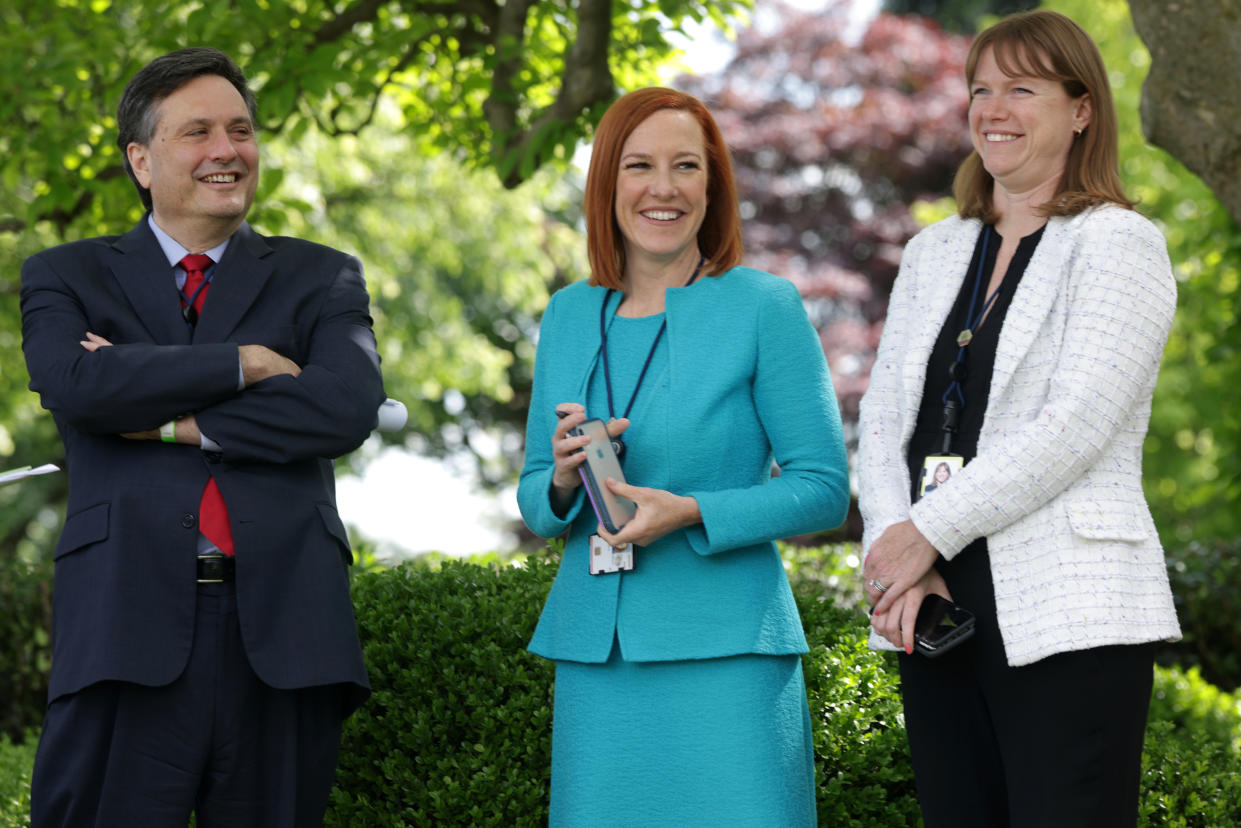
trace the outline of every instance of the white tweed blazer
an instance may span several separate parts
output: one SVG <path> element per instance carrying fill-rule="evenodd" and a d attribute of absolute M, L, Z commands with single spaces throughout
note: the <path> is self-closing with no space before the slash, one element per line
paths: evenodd
<path fill-rule="evenodd" d="M 962 285 L 981 227 L 980 221 L 951 217 L 922 230 L 905 248 L 876 360 L 860 410 L 859 480 L 864 552 L 891 525 L 909 518 L 944 557 L 950 559 L 976 538 L 987 537 L 1000 628 L 1010 666 L 1029 664 L 1054 653 L 1110 645 L 1180 638 L 1162 549 L 1141 486 L 1141 456 L 1159 364 L 1175 310 L 1176 290 L 1164 239 L 1155 226 L 1134 211 L 1106 205 L 1069 218 L 1051 218 L 1014 296 L 1001 331 L 976 458 L 913 506 L 905 452 L 914 429 L 932 347 Z"/>

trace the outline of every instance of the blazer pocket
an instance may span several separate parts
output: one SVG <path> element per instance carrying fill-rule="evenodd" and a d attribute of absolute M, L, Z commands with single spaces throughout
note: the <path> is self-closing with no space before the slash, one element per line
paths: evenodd
<path fill-rule="evenodd" d="M 347 566 L 353 564 L 353 557 L 347 532 L 336 509 L 329 504 L 323 503 L 316 504 L 326 530 L 339 544 L 343 561 Z"/>
<path fill-rule="evenodd" d="M 1148 533 L 1142 510 L 1133 504 L 1121 501 L 1074 500 L 1068 503 L 1066 508 L 1071 528 L 1076 535 L 1089 539 L 1137 542 L 1147 540 Z"/>
<path fill-rule="evenodd" d="M 91 544 L 106 540 L 109 534 L 109 519 L 110 503 L 105 502 L 81 510 L 66 518 L 54 555 L 55 560 Z"/>

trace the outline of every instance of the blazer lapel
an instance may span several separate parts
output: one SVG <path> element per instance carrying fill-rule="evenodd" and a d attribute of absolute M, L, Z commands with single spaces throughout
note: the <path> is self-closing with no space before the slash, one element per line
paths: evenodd
<path fill-rule="evenodd" d="M 244 222 L 234 235 L 221 261 L 217 264 L 202 315 L 194 333 L 194 340 L 198 342 L 224 342 L 237 326 L 260 294 L 273 272 L 273 266 L 266 258 L 272 251 L 265 241 Z"/>
<path fill-rule="evenodd" d="M 602 340 L 598 326 L 599 308 L 608 295 L 607 290 L 601 287 L 591 287 L 587 293 L 588 297 L 587 303 L 590 319 L 589 332 L 581 338 L 582 368 L 578 389 L 578 398 L 584 406 L 586 404 L 590 381 L 602 352 Z M 604 325 L 610 327 L 612 321 L 620 304 L 619 297 L 614 297 L 608 302 L 607 313 Z"/>
<path fill-rule="evenodd" d="M 964 220 L 951 232 L 922 252 L 922 261 L 916 263 L 914 272 L 926 271 L 916 290 L 911 317 L 914 326 L 909 336 L 903 375 L 906 417 L 903 424 L 902 445 L 908 445 L 915 428 L 926 378 L 927 366 L 937 338 L 951 311 L 967 273 L 982 225 L 978 220 Z"/>
<path fill-rule="evenodd" d="M 1071 219 L 1053 217 L 1049 221 L 1014 295 L 999 336 L 988 400 L 994 401 L 1000 398 L 1051 312 L 1062 282 L 1069 267 L 1072 253 L 1073 223 Z"/>
<path fill-rule="evenodd" d="M 191 340 L 189 330 L 180 313 L 180 302 L 172 269 L 148 224 L 148 219 L 145 215 L 134 228 L 114 241 L 111 249 L 120 255 L 110 256 L 108 265 L 143 326 L 149 333 L 152 341 L 159 344 L 188 344 Z"/>

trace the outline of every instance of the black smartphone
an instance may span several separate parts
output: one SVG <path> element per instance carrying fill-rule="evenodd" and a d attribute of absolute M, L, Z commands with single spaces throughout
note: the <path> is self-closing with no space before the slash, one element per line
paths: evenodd
<path fill-rule="evenodd" d="M 578 468 L 598 521 L 611 533 L 617 533 L 636 513 L 636 505 L 631 501 L 612 493 L 603 483 L 609 477 L 625 483 L 624 475 L 605 424 L 603 420 L 596 418 L 587 420 L 569 432 L 572 436 L 588 435 L 592 441 L 581 450 L 586 452 L 586 461 Z"/>
<path fill-rule="evenodd" d="M 933 593 L 925 596 L 919 610 L 915 625 L 915 649 L 924 656 L 936 657 L 953 648 L 970 638 L 974 632 L 975 618 L 972 612 Z"/>

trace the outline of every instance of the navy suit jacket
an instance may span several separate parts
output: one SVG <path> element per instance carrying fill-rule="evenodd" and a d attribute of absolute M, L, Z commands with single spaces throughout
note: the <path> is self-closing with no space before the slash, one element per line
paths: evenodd
<path fill-rule="evenodd" d="M 53 656 L 50 700 L 106 679 L 157 686 L 173 682 L 186 665 L 193 637 L 198 500 L 209 476 L 215 478 L 229 509 L 236 548 L 236 596 L 244 649 L 257 676 L 276 689 L 343 683 L 353 686 L 352 701 L 359 704 L 369 690 L 349 595 L 350 546 L 336 508 L 332 459 L 358 447 L 371 431 L 384 394 L 361 264 L 351 256 L 304 240 L 260 236 L 243 223 L 217 266 L 201 319 L 192 333 L 183 320 L 172 271 L 145 217 L 129 233 L 60 245 L 31 257 L 23 265 L 21 297 L 24 351 L 33 389 L 53 414 L 65 446 L 70 499 L 55 556 Z M 263 344 L 302 366 L 301 376 L 276 375 L 239 392 L 238 345 Z M 205 452 L 195 446 L 125 439 L 119 433 L 151 429 L 189 411 L 221 451 Z M 78 344 L 89 330 L 114 343 L 91 353 Z"/>

